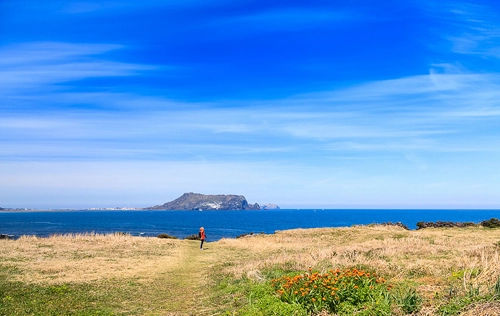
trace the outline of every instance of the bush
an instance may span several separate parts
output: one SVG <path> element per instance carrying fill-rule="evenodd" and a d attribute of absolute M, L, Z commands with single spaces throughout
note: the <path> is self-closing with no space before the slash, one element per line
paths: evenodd
<path fill-rule="evenodd" d="M 426 227 L 425 222 L 421 221 L 416 223 L 417 230 L 420 229 L 422 229 Z"/>
<path fill-rule="evenodd" d="M 157 236 L 158 238 L 173 239 L 178 239 L 177 237 L 173 236 L 163 233 L 162 233 Z"/>
<path fill-rule="evenodd" d="M 407 225 L 404 224 L 400 222 L 386 222 L 379 225 L 386 226 L 395 226 L 400 227 L 406 230 L 410 230 Z"/>
<path fill-rule="evenodd" d="M 390 315 L 391 311 L 391 306 L 389 292 L 393 285 L 387 285 L 385 279 L 379 277 L 375 274 L 371 274 L 357 269 L 350 269 L 342 270 L 336 269 L 324 274 L 318 273 L 311 270 L 307 273 L 293 276 L 286 276 L 272 280 L 272 284 L 282 301 L 292 304 L 301 304 L 309 313 L 317 313 L 324 310 L 341 315 Z"/>
<path fill-rule="evenodd" d="M 279 297 L 273 295 L 273 290 L 266 284 L 258 284 L 252 283 L 247 285 L 249 288 L 248 305 L 238 311 L 238 315 L 245 316 L 265 315 L 284 316 L 307 316 L 308 314 L 304 307 L 299 304 L 295 303 L 290 304 L 282 301 Z"/>
<path fill-rule="evenodd" d="M 414 288 L 408 288 L 399 291 L 398 295 L 395 296 L 398 304 L 403 312 L 406 314 L 412 314 L 421 310 L 422 304 L 422 298 L 418 294 Z"/>
<path fill-rule="evenodd" d="M 199 242 L 200 238 L 199 235 L 195 234 L 191 235 L 188 236 L 184 238 L 187 240 L 198 240 Z"/>
<path fill-rule="evenodd" d="M 481 226 L 489 228 L 500 228 L 500 221 L 496 218 L 491 218 L 490 220 L 482 221 L 480 224 Z"/>
<path fill-rule="evenodd" d="M 251 233 L 247 233 L 241 234 L 237 236 L 236 235 L 236 239 L 242 238 L 244 237 L 251 236 L 259 234 L 259 235 L 266 234 L 263 232 L 255 234 L 253 233 L 255 232 L 249 232 Z"/>

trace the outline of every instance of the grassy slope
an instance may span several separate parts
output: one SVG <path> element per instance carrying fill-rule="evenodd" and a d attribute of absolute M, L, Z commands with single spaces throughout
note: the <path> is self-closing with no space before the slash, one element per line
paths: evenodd
<path fill-rule="evenodd" d="M 500 275 L 499 266 L 500 231 L 478 228 L 456 229 L 428 229 L 417 231 L 408 231 L 395 227 L 374 226 L 330 229 L 317 229 L 284 231 L 273 235 L 260 235 L 239 239 L 227 239 L 207 244 L 207 250 L 199 251 L 198 242 L 191 241 L 133 237 L 118 235 L 93 235 L 61 236 L 43 239 L 29 237 L 13 241 L 0 240 L 0 315 L 212 315 L 226 311 L 232 312 L 246 302 L 236 282 L 222 292 L 211 290 L 215 280 L 248 278 L 257 282 L 266 279 L 266 274 L 273 269 L 305 271 L 309 267 L 320 270 L 339 267 L 360 267 L 375 270 L 394 283 L 412 282 L 424 299 L 424 309 L 431 316 L 436 306 L 444 302 L 449 291 L 466 292 L 471 285 L 486 290 Z"/>

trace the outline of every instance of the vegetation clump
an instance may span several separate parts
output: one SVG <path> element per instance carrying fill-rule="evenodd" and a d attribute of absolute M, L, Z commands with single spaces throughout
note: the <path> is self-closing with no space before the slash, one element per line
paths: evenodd
<path fill-rule="evenodd" d="M 491 228 L 500 228 L 500 220 L 499 220 L 496 218 L 491 218 L 490 220 L 486 220 L 481 222 L 480 225 L 484 227 Z"/>
<path fill-rule="evenodd" d="M 284 276 L 280 278 L 272 280 L 272 285 L 276 290 L 282 301 L 292 304 L 300 304 L 309 312 L 318 313 L 322 311 L 326 311 L 343 315 L 351 315 L 363 311 L 366 315 L 370 314 L 373 315 L 378 314 L 382 315 L 390 313 L 390 307 L 389 292 L 392 288 L 392 284 L 387 284 L 385 279 L 376 275 L 375 273 L 369 273 L 358 269 L 331 270 L 326 273 L 313 272 L 311 269 L 308 273 L 291 276 Z"/>
<path fill-rule="evenodd" d="M 491 219 L 483 221 L 479 224 L 471 222 L 455 222 L 445 221 L 427 222 L 421 221 L 416 224 L 417 229 L 430 228 L 443 228 L 447 227 L 451 228 L 454 227 L 463 228 L 480 226 L 490 228 L 500 228 L 500 221 L 496 218 L 491 218 Z"/>
<path fill-rule="evenodd" d="M 162 233 L 157 236 L 158 238 L 171 239 L 178 239 L 177 237 L 169 235 L 165 233 Z"/>
<path fill-rule="evenodd" d="M 236 239 L 242 238 L 245 237 L 257 235 L 261 235 L 265 234 L 264 232 L 258 233 L 257 234 L 253 232 L 249 232 L 251 233 L 245 233 L 237 236 Z"/>
<path fill-rule="evenodd" d="M 190 235 L 184 238 L 184 239 L 189 240 L 200 240 L 200 239 L 199 235 L 195 234 L 191 235 Z"/>
<path fill-rule="evenodd" d="M 408 226 L 400 222 L 385 222 L 380 224 L 376 224 L 374 225 L 387 226 L 391 226 L 398 227 L 402 228 L 406 230 L 410 230 Z"/>
<path fill-rule="evenodd" d="M 431 228 L 464 228 L 477 226 L 478 225 L 472 222 L 459 222 L 443 221 L 429 222 L 419 221 L 421 222 L 417 222 L 416 227 L 417 225 L 417 231 L 418 229 Z"/>
<path fill-rule="evenodd" d="M 118 231 L 113 234 L 116 236 L 131 236 L 130 233 L 123 232 L 119 231 Z"/>

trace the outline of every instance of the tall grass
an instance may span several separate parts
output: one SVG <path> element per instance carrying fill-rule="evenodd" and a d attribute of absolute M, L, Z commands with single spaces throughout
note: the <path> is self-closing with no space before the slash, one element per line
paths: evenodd
<path fill-rule="evenodd" d="M 353 227 L 349 228 L 294 230 L 278 232 L 274 235 L 258 236 L 247 239 L 225 239 L 220 242 L 221 246 L 233 249 L 237 253 L 244 253 L 238 263 L 224 268 L 226 273 L 235 277 L 245 277 L 261 283 L 266 270 L 278 269 L 282 271 L 305 271 L 312 268 L 323 273 L 332 268 L 355 268 L 372 270 L 383 276 L 401 289 L 408 288 L 399 298 L 399 313 L 415 311 L 420 305 L 421 313 L 431 315 L 447 315 L 446 306 L 456 304 L 458 309 L 448 315 L 464 310 L 470 304 L 484 300 L 498 300 L 492 289 L 500 276 L 500 262 L 499 249 L 495 244 L 500 236 L 500 230 L 492 230 L 479 227 L 454 229 L 427 229 L 415 231 L 408 231 L 395 227 L 377 225 L 369 227 Z M 449 288 L 453 288 L 453 298 L 449 294 Z M 453 303 L 453 299 L 460 300 L 460 304 Z"/>
<path fill-rule="evenodd" d="M 13 276 L 14 281 L 33 283 L 48 283 L 55 284 L 69 282 L 92 282 L 111 278 L 136 277 L 147 278 L 156 270 L 163 256 L 174 251 L 178 244 L 170 240 L 154 238 L 139 238 L 124 234 L 79 234 L 55 235 L 48 238 L 39 238 L 31 236 L 24 236 L 14 241 L 3 241 L 8 247 L 0 247 L 0 264 L 7 266 L 15 266 L 23 273 Z"/>
<path fill-rule="evenodd" d="M 17 240 L 0 241 L 0 315 L 165 315 L 167 311 L 183 310 L 188 306 L 193 305 L 192 299 L 181 301 L 183 295 L 191 296 L 191 291 L 196 292 L 195 284 L 191 285 L 186 281 L 185 274 L 196 276 L 196 274 L 184 269 L 185 249 L 190 243 L 167 239 L 134 237 L 124 234 L 101 235 L 97 234 L 78 234 L 74 235 L 60 235 L 43 238 L 24 236 Z"/>
<path fill-rule="evenodd" d="M 427 229 L 409 231 L 397 227 L 372 225 L 346 228 L 316 229 L 298 229 L 235 239 L 224 239 L 207 245 L 207 251 L 199 251 L 198 241 L 134 237 L 124 234 L 101 235 L 97 234 L 60 235 L 43 238 L 25 236 L 17 240 L 0 240 L 0 315 L 224 315 L 328 315 L 327 311 L 307 307 L 298 303 L 287 303 L 271 284 L 273 279 L 307 273 L 311 269 L 322 275 L 333 269 L 355 269 L 377 274 L 392 284 L 389 312 L 394 315 L 500 315 L 500 246 L 500 230 L 479 227 Z M 363 307 L 353 307 L 361 309 L 351 312 L 359 315 Z"/>

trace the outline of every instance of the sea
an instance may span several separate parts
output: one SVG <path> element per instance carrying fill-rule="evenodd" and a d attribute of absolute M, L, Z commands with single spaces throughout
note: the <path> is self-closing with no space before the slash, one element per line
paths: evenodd
<path fill-rule="evenodd" d="M 433 210 L 427 209 L 423 210 L 367 209 L 299 209 L 277 209 L 279 210 L 233 211 L 162 211 L 158 210 L 150 211 L 141 210 L 133 211 L 100 211 L 89 210 L 67 211 L 0 211 L 0 234 L 5 234 L 14 239 L 24 235 L 42 237 L 57 235 L 94 233 L 99 234 L 124 233 L 136 236 L 155 237 L 163 233 L 179 238 L 183 238 L 198 233 L 200 227 L 204 227 L 207 235 L 207 241 L 215 241 L 225 238 L 234 238 L 246 234 L 257 234 L 261 233 L 270 234 L 280 230 L 331 227 L 349 227 L 355 225 L 362 225 L 400 222 L 412 229 L 416 229 L 416 224 L 421 221 L 430 222 L 442 221 L 479 223 L 484 220 L 500 217 L 500 210 Z"/>

